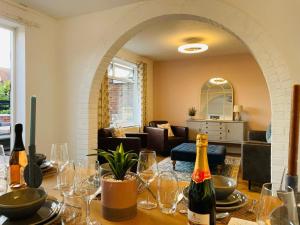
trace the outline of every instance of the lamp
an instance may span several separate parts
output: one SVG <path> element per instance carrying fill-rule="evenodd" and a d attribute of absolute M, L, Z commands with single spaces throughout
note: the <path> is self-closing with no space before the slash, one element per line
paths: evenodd
<path fill-rule="evenodd" d="M 201 43 L 191 43 L 189 44 L 185 44 L 178 47 L 178 52 L 186 54 L 194 54 L 203 52 L 207 50 L 208 49 L 208 45 Z"/>
<path fill-rule="evenodd" d="M 240 121 L 241 120 L 241 116 L 240 113 L 242 112 L 243 108 L 243 106 L 241 105 L 234 105 L 233 111 L 234 113 L 234 120 L 236 121 Z"/>

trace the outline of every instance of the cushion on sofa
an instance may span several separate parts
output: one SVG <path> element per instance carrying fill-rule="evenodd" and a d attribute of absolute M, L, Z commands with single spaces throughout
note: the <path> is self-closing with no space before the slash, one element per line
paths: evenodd
<path fill-rule="evenodd" d="M 168 130 L 168 137 L 173 137 L 174 136 L 173 132 L 169 123 L 164 123 L 166 124 L 157 124 L 158 129 L 159 128 L 166 129 Z"/>

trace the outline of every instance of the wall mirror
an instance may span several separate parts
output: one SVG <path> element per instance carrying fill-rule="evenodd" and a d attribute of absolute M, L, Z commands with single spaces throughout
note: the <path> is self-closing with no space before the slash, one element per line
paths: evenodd
<path fill-rule="evenodd" d="M 222 78 L 218 77 L 219 78 L 211 78 L 202 86 L 201 93 L 200 111 L 202 115 L 202 118 L 216 120 L 233 120 L 233 90 L 232 86 L 230 82 Z"/>

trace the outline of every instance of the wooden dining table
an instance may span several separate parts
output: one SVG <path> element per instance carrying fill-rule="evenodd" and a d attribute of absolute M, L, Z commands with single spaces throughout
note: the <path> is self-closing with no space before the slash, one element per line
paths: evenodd
<path fill-rule="evenodd" d="M 149 210 L 143 209 L 138 208 L 136 217 L 132 219 L 124 221 L 118 222 L 114 222 L 106 220 L 101 216 L 101 200 L 93 200 L 91 204 L 91 217 L 95 219 L 101 223 L 101 225 L 183 225 L 187 224 L 187 216 L 178 212 L 172 215 L 163 214 L 158 207 L 154 209 Z M 59 191 L 54 189 L 56 182 L 56 176 L 51 176 L 44 179 L 42 185 L 50 196 L 57 198 L 58 200 L 62 200 L 62 198 Z M 247 211 L 247 205 L 241 209 L 234 212 L 230 212 L 230 216 L 229 217 L 222 220 L 217 220 L 217 224 L 227 224 L 231 216 L 238 217 L 243 219 L 254 220 L 256 217 Z M 248 192 L 245 184 L 240 186 L 242 187 L 239 190 L 245 193 L 249 199 L 258 199 L 259 195 L 258 193 Z M 183 182 L 179 182 L 179 187 L 183 188 L 188 185 L 188 182 L 181 181 Z M 147 195 L 146 190 L 137 197 L 144 197 L 141 195 Z M 155 184 L 151 189 L 155 190 Z"/>

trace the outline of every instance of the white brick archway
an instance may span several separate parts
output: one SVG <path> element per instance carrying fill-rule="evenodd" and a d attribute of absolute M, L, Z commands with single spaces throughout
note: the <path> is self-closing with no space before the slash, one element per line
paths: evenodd
<path fill-rule="evenodd" d="M 80 88 L 82 94 L 78 103 L 78 116 L 79 120 L 77 132 L 77 155 L 86 154 L 87 149 L 94 149 L 97 145 L 97 112 L 99 91 L 102 78 L 107 67 L 112 58 L 123 45 L 132 37 L 141 30 L 145 28 L 150 24 L 159 24 L 159 21 L 166 19 L 193 19 L 207 22 L 225 29 L 241 39 L 249 48 L 260 67 L 265 77 L 270 94 L 272 111 L 272 150 L 271 159 L 272 181 L 278 181 L 284 165 L 287 161 L 287 155 L 289 128 L 290 103 L 291 81 L 289 73 L 284 61 L 276 49 L 268 35 L 253 19 L 239 10 L 219 1 L 209 1 L 205 2 L 199 1 L 167 0 L 165 1 L 147 1 L 137 5 L 133 10 L 129 10 L 126 17 L 118 21 L 114 24 L 114 28 L 108 31 L 106 36 L 102 36 L 97 47 L 98 54 L 93 61 L 90 67 L 90 73 L 86 75 L 83 83 Z"/>

